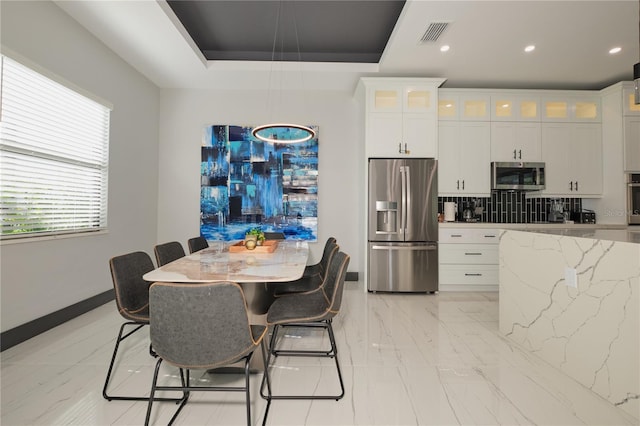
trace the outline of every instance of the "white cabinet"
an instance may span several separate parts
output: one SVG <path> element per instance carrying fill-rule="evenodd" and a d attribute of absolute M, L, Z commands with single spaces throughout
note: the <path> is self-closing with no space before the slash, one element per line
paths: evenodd
<path fill-rule="evenodd" d="M 439 90 L 438 99 L 438 119 L 442 121 L 488 121 L 490 118 L 490 95 L 482 92 L 475 92 L 471 90 L 464 90 L 462 91 L 453 89 L 449 90 Z"/>
<path fill-rule="evenodd" d="M 623 116 L 640 116 L 640 104 L 636 105 L 635 102 L 635 91 L 632 83 L 627 85 L 625 82 L 625 86 L 623 89 Z"/>
<path fill-rule="evenodd" d="M 554 95 L 556 96 L 543 96 L 541 99 L 541 107 L 542 111 L 541 116 L 542 121 L 549 122 L 601 122 L 600 99 L 593 97 L 571 96 Z"/>
<path fill-rule="evenodd" d="M 625 166 L 624 168 L 626 172 L 633 172 L 637 173 L 640 172 L 640 115 L 638 116 L 626 116 L 623 118 L 624 130 L 624 152 Z"/>
<path fill-rule="evenodd" d="M 592 195 L 597 196 L 602 194 L 602 125 L 593 123 L 542 123 L 542 159 L 546 164 L 546 188 L 542 193 L 547 195 L 574 197 Z"/>
<path fill-rule="evenodd" d="M 540 122 L 540 101 L 539 97 L 532 94 L 522 95 L 518 95 L 508 91 L 493 93 L 491 96 L 491 121 L 529 121 Z"/>
<path fill-rule="evenodd" d="M 488 196 L 490 192 L 490 122 L 458 122 L 440 121 L 439 126 L 439 135 L 438 190 L 440 195 Z"/>
<path fill-rule="evenodd" d="M 635 92 L 633 84 L 625 84 L 623 91 L 623 125 L 624 157 L 624 170 L 627 172 L 640 172 L 640 105 L 635 105 Z"/>
<path fill-rule="evenodd" d="M 541 124 L 537 122 L 491 122 L 491 161 L 524 161 L 535 162 L 540 161 L 541 155 Z"/>
<path fill-rule="evenodd" d="M 428 157 L 437 158 L 437 116 L 438 86 L 445 80 L 441 79 L 415 78 L 361 78 L 361 92 L 364 93 L 366 109 L 365 116 L 365 149 L 367 158 L 374 157 Z"/>
<path fill-rule="evenodd" d="M 498 237 L 500 231 L 496 229 L 466 228 L 440 228 L 439 233 L 439 291 L 498 291 Z"/>

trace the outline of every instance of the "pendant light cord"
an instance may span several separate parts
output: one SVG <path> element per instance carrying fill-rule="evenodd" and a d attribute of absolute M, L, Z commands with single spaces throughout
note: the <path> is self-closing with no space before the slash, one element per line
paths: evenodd
<path fill-rule="evenodd" d="M 307 97 L 305 89 L 305 83 L 304 78 L 303 65 L 301 55 L 297 22 L 296 5 L 293 1 L 293 20 L 297 51 L 298 61 L 300 74 L 301 88 L 301 95 L 303 103 L 303 115 L 306 115 L 307 111 L 306 106 L 307 101 Z"/>
<path fill-rule="evenodd" d="M 270 65 L 268 83 L 266 101 L 266 110 L 268 113 L 267 119 L 270 121 L 274 118 L 270 116 L 269 111 L 272 111 L 271 98 L 271 94 L 273 75 L 273 70 L 275 62 L 275 54 L 276 48 L 282 10 L 282 1 L 278 2 L 278 7 L 276 17 L 272 47 L 271 63 Z"/>

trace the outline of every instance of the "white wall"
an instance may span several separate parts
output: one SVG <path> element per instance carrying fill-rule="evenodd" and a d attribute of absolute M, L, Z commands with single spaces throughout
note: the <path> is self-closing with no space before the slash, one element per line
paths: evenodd
<path fill-rule="evenodd" d="M 111 117 L 110 142 L 109 207 L 109 232 L 104 235 L 4 244 L 0 247 L 1 330 L 5 331 L 110 289 L 112 285 L 107 260 L 115 255 L 135 250 L 145 250 L 151 254 L 156 241 L 158 170 L 158 115 L 159 89 L 123 61 L 53 3 L 49 1 L 1 1 L 0 5 L 1 23 L 1 41 L 3 46 L 83 89 L 111 103 L 114 107 Z"/>
<path fill-rule="evenodd" d="M 204 127 L 214 124 L 257 125 L 271 118 L 274 113 L 281 114 L 278 119 L 319 125 L 318 244 L 312 244 L 310 264 L 319 261 L 326 237 L 335 236 L 342 250 L 351 255 L 350 271 L 362 271 L 361 235 L 362 201 L 361 194 L 363 190 L 360 176 L 361 130 L 363 123 L 359 121 L 358 107 L 352 93 L 340 92 L 302 92 L 291 90 L 277 95 L 286 98 L 284 102 L 273 111 L 267 111 L 267 97 L 275 95 L 266 91 L 218 91 L 173 89 L 161 91 L 160 112 L 159 194 L 158 215 L 158 242 L 177 240 L 186 245 L 186 240 L 199 234 L 200 152 Z"/>

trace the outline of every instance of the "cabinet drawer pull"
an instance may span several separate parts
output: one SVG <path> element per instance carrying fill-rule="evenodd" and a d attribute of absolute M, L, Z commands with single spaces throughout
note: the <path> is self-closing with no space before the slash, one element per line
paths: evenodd
<path fill-rule="evenodd" d="M 460 234 L 452 234 L 451 237 L 454 238 L 459 238 L 463 236 Z"/>
<path fill-rule="evenodd" d="M 482 276 L 482 274 L 480 273 L 465 273 L 465 276 Z"/>
<path fill-rule="evenodd" d="M 485 238 L 494 238 L 497 236 L 495 235 L 484 235 Z"/>
<path fill-rule="evenodd" d="M 482 253 L 476 252 L 465 252 L 465 255 L 482 255 Z"/>

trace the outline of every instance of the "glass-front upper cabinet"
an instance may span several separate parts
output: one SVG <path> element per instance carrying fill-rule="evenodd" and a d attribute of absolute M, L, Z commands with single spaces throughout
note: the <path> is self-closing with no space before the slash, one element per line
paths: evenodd
<path fill-rule="evenodd" d="M 540 121 L 540 101 L 539 97 L 533 96 L 520 96 L 507 94 L 496 94 L 491 97 L 491 115 L 492 121 Z"/>
<path fill-rule="evenodd" d="M 543 97 L 541 102 L 542 112 L 542 121 L 575 122 L 601 122 L 600 104 L 600 100 L 595 98 L 579 97 Z"/>
<path fill-rule="evenodd" d="M 438 96 L 438 119 L 446 121 L 488 121 L 490 118 L 490 95 L 482 93 L 461 93 L 457 91 L 440 90 Z"/>
<path fill-rule="evenodd" d="M 635 93 L 634 89 L 631 84 L 630 87 L 623 89 L 623 114 L 628 116 L 629 115 L 635 116 L 640 115 L 640 104 L 635 104 Z"/>
<path fill-rule="evenodd" d="M 417 87 L 406 87 L 403 92 L 403 97 L 404 101 L 403 108 L 403 112 L 426 112 L 434 110 L 434 105 L 433 105 L 435 98 L 433 89 L 429 89 Z"/>
<path fill-rule="evenodd" d="M 405 112 L 403 113 L 413 112 L 422 113 L 435 111 L 434 103 L 438 96 L 433 87 L 404 86 L 380 88 L 371 88 L 369 97 L 370 101 L 370 112 Z"/>

